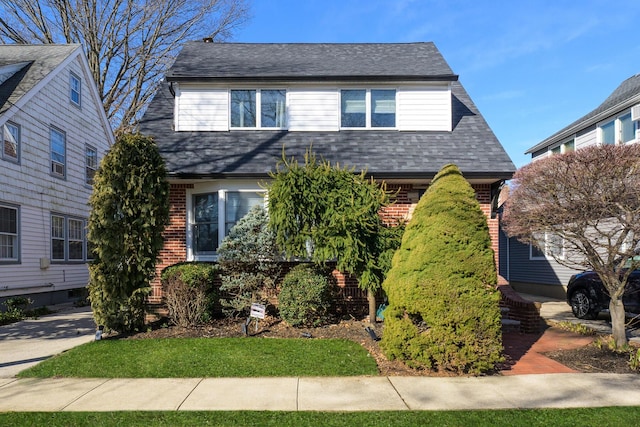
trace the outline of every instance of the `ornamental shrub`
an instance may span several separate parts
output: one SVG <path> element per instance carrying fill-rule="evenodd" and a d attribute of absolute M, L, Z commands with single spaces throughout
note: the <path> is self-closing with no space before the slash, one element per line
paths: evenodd
<path fill-rule="evenodd" d="M 281 318 L 292 326 L 298 327 L 323 325 L 330 321 L 335 301 L 335 293 L 336 285 L 330 271 L 314 265 L 302 264 L 293 268 L 283 279 L 278 297 L 278 306 Z"/>
<path fill-rule="evenodd" d="M 381 343 L 382 348 L 389 359 L 398 359 L 415 368 L 477 374 L 492 370 L 502 359 L 501 329 L 498 293 L 495 286 L 497 281 L 494 258 L 486 219 L 475 197 L 474 191 L 455 165 L 447 165 L 437 174 L 426 193 L 419 202 L 405 231 L 400 248 L 395 253 L 391 268 L 383 285 L 388 297 L 389 305 L 385 313 L 385 326 Z"/>
<path fill-rule="evenodd" d="M 248 316 L 251 304 L 257 302 L 266 304 L 270 294 L 275 292 L 276 281 L 279 276 L 281 256 L 276 246 L 275 237 L 268 224 L 269 220 L 266 210 L 261 206 L 254 206 L 246 216 L 239 220 L 222 242 L 218 250 L 218 261 L 221 268 L 221 297 L 220 301 L 223 313 L 230 317 Z"/>
<path fill-rule="evenodd" d="M 161 277 L 165 301 L 171 321 L 178 326 L 185 327 L 192 327 L 211 319 L 217 298 L 217 292 L 214 286 L 214 281 L 218 271 L 218 266 L 213 264 L 199 263 L 183 263 L 167 267 L 163 271 Z"/>

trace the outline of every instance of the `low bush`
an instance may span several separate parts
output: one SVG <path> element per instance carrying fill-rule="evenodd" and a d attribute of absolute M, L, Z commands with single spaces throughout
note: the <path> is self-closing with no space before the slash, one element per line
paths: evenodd
<path fill-rule="evenodd" d="M 24 319 L 26 316 L 25 310 L 27 306 L 33 303 L 29 298 L 22 296 L 16 296 L 5 300 L 3 304 L 7 310 L 3 311 L 0 311 L 0 325 L 4 325 L 16 322 Z"/>
<path fill-rule="evenodd" d="M 171 266 L 163 271 L 161 277 L 166 305 L 171 319 L 177 326 L 186 327 L 192 327 L 210 319 L 212 314 L 213 308 L 217 300 L 217 293 L 214 287 L 213 282 L 218 271 L 217 266 L 213 264 L 197 263 L 184 263 Z"/>
<path fill-rule="evenodd" d="M 324 270 L 312 265 L 300 265 L 295 267 L 284 277 L 278 297 L 278 304 L 281 317 L 289 324 L 296 327 L 311 326 L 317 326 L 328 323 L 331 319 L 335 300 L 335 293 L 336 285 L 329 271 Z"/>

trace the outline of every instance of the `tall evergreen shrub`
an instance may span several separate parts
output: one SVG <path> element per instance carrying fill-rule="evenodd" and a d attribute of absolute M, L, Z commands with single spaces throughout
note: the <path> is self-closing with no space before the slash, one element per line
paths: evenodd
<path fill-rule="evenodd" d="M 385 313 L 385 325 L 381 346 L 388 358 L 404 360 L 410 367 L 476 374 L 492 370 L 502 357 L 501 329 L 498 294 L 495 287 L 497 280 L 493 253 L 486 219 L 475 197 L 474 191 L 455 165 L 447 165 L 437 174 L 426 193 L 419 202 L 405 231 L 400 249 L 394 255 L 392 266 L 383 285 L 390 303 Z"/>
<path fill-rule="evenodd" d="M 169 205 L 168 201 L 169 189 L 164 162 L 151 138 L 136 134 L 124 134 L 119 137 L 102 161 L 94 179 L 94 186 L 90 201 L 89 234 L 94 260 L 89 266 L 90 274 L 89 293 L 94 316 L 97 323 L 115 331 L 128 332 L 141 329 L 144 325 L 146 296 L 150 293 L 150 282 L 155 274 L 156 259 L 163 245 L 162 233 L 168 221 Z"/>

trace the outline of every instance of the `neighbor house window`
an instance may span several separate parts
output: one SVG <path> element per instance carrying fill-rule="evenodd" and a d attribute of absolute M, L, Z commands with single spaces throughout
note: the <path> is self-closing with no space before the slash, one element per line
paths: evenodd
<path fill-rule="evenodd" d="M 87 144 L 85 147 L 85 182 L 91 186 L 98 166 L 98 157 L 96 148 Z"/>
<path fill-rule="evenodd" d="M 552 233 L 544 233 L 536 237 L 539 245 L 530 244 L 530 259 L 535 259 L 564 258 L 564 241 L 562 237 Z"/>
<path fill-rule="evenodd" d="M 199 257 L 215 256 L 220 243 L 238 221 L 244 217 L 253 206 L 265 204 L 263 195 L 255 191 L 218 191 L 210 193 L 193 195 L 192 200 L 193 205 L 192 240 L 192 251 L 194 256 Z"/>
<path fill-rule="evenodd" d="M 230 121 L 231 128 L 281 128 L 285 127 L 285 120 L 286 90 L 231 90 Z"/>
<path fill-rule="evenodd" d="M 0 204 L 0 262 L 15 262 L 19 261 L 19 211 L 18 207 L 8 205 Z"/>
<path fill-rule="evenodd" d="M 51 167 L 51 173 L 56 176 L 65 177 L 66 161 L 66 136 L 63 132 L 51 127 L 50 132 Z"/>
<path fill-rule="evenodd" d="M 341 127 L 346 128 L 375 128 L 379 127 L 388 128 L 392 128 L 396 126 L 396 91 L 385 89 L 347 89 L 341 91 Z"/>
<path fill-rule="evenodd" d="M 613 120 L 604 123 L 599 126 L 600 136 L 600 142 L 603 144 L 623 144 L 632 141 L 636 139 L 636 123 L 632 120 L 630 112 L 628 113 L 617 117 Z"/>
<path fill-rule="evenodd" d="M 71 217 L 64 215 L 51 214 L 51 260 L 59 262 L 69 261 L 74 262 L 86 260 L 85 249 L 87 247 L 86 232 L 85 233 L 86 221 L 83 219 Z"/>
<path fill-rule="evenodd" d="M 3 159 L 8 160 L 15 162 L 19 162 L 20 150 L 20 127 L 13 123 L 8 122 L 3 125 L 2 130 L 2 139 L 3 143 L 2 156 Z"/>
<path fill-rule="evenodd" d="M 574 138 L 570 140 L 562 143 L 552 147 L 549 151 L 550 151 L 552 155 L 565 153 L 572 152 L 575 150 L 575 145 Z"/>
<path fill-rule="evenodd" d="M 72 103 L 78 106 L 81 106 L 81 79 L 76 75 L 72 73 L 70 76 L 70 99 Z"/>

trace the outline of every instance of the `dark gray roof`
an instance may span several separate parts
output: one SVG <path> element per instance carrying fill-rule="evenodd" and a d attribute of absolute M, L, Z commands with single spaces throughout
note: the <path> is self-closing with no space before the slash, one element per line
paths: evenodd
<path fill-rule="evenodd" d="M 402 80 L 457 80 L 456 76 L 433 43 L 362 43 L 358 44 L 348 43 L 337 44 L 317 43 L 216 43 L 188 42 L 183 47 L 173 66 L 166 75 L 167 81 L 226 79 L 238 80 L 247 79 L 258 81 L 284 79 L 288 81 L 301 80 L 318 80 L 327 79 L 338 80 L 361 79 L 365 76 L 369 79 Z"/>
<path fill-rule="evenodd" d="M 640 102 L 640 74 L 636 74 L 622 82 L 597 108 L 562 129 L 526 151 L 526 154 L 532 153 L 558 142 L 602 120 L 619 113 L 620 111 Z"/>
<path fill-rule="evenodd" d="M 22 63 L 26 63 L 24 67 L 17 72 L 10 78 L 0 85 L 0 115 L 9 108 L 63 62 L 67 57 L 80 48 L 80 45 L 14 45 L 0 45 L 0 67 Z"/>
<path fill-rule="evenodd" d="M 456 163 L 467 178 L 481 178 L 495 180 L 510 178 L 515 170 L 513 163 L 459 82 L 452 82 L 453 132 L 415 131 L 408 132 L 364 130 L 325 132 L 251 131 L 207 132 L 176 132 L 172 131 L 173 119 L 173 98 L 166 82 L 161 86 L 147 110 L 140 124 L 140 132 L 153 136 L 172 176 L 187 178 L 196 177 L 263 177 L 273 170 L 281 158 L 284 145 L 287 157 L 295 157 L 301 161 L 306 150 L 311 146 L 316 154 L 334 163 L 338 162 L 344 166 L 355 167 L 357 171 L 365 169 L 376 178 L 431 178 L 447 163 Z"/>

